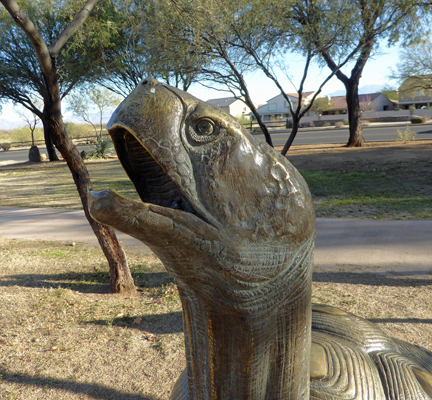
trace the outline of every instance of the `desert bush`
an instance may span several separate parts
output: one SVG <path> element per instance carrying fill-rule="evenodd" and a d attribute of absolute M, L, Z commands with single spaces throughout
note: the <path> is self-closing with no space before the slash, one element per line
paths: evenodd
<path fill-rule="evenodd" d="M 238 115 L 237 114 L 236 118 L 242 125 L 246 126 L 250 126 L 251 122 L 251 119 L 249 117 L 242 114 Z"/>
<path fill-rule="evenodd" d="M 361 125 L 364 126 L 368 126 L 370 123 L 370 121 L 365 119 L 363 120 L 362 118 L 361 123 Z"/>
<path fill-rule="evenodd" d="M 89 129 L 89 126 L 85 124 L 78 124 L 71 122 L 65 122 L 65 126 L 66 134 L 71 138 L 77 138 L 90 136 L 94 134 L 94 131 Z"/>
<path fill-rule="evenodd" d="M 340 120 L 341 121 L 336 121 L 335 123 L 335 127 L 338 128 L 342 128 L 344 125 L 344 121 Z"/>
<path fill-rule="evenodd" d="M 315 127 L 315 124 L 312 122 L 304 122 L 306 123 L 302 123 L 300 126 L 304 128 L 311 127 Z M 292 128 L 292 127 L 293 126 L 289 127 Z"/>
<path fill-rule="evenodd" d="M 22 128 L 17 128 L 10 131 L 9 134 L 10 141 L 13 143 L 16 142 L 31 142 L 32 138 L 31 131 L 29 127 L 20 127 Z M 44 137 L 43 128 L 36 128 L 34 132 L 34 137 L 36 141 L 40 140 L 44 140 Z"/>
<path fill-rule="evenodd" d="M 417 134 L 417 133 L 409 129 L 408 125 L 405 130 L 402 130 L 398 129 L 397 131 L 396 140 L 404 143 L 408 141 L 412 141 L 416 140 Z"/>
<path fill-rule="evenodd" d="M 6 151 L 10 150 L 12 146 L 11 145 L 10 143 L 2 143 L 1 145 L 0 143 L 0 148 L 4 150 L 5 151 Z"/>
<path fill-rule="evenodd" d="M 10 135 L 9 131 L 4 130 L 0 130 L 0 140 L 1 142 L 5 142 L 10 140 Z"/>
<path fill-rule="evenodd" d="M 108 137 L 106 138 L 100 138 L 93 147 L 93 148 L 89 153 L 85 152 L 82 155 L 84 159 L 105 159 L 109 157 L 114 151 L 114 148 L 112 140 Z"/>
<path fill-rule="evenodd" d="M 331 126 L 331 123 L 329 121 L 325 121 L 327 122 L 324 122 L 323 126 L 326 127 Z"/>
<path fill-rule="evenodd" d="M 414 124 L 425 123 L 427 120 L 427 118 L 425 117 L 414 115 L 411 118 L 410 122 Z"/>

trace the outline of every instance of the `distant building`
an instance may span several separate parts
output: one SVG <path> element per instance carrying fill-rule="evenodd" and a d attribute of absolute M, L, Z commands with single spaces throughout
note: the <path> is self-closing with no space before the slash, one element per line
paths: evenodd
<path fill-rule="evenodd" d="M 432 76 L 417 76 L 406 79 L 402 84 L 399 89 L 399 108 L 406 109 L 414 108 L 419 109 L 423 107 L 432 107 L 432 90 L 428 89 L 423 89 L 422 86 L 431 87 L 432 85 Z"/>
<path fill-rule="evenodd" d="M 226 112 L 237 118 L 245 117 L 246 118 L 250 118 L 251 110 L 243 101 L 233 97 L 229 97 L 225 98 L 212 99 L 205 101 L 208 103 L 218 107 L 222 109 Z"/>
<path fill-rule="evenodd" d="M 365 112 L 372 111 L 381 111 L 394 110 L 395 106 L 395 102 L 389 100 L 386 96 L 381 93 L 373 93 L 369 94 L 363 94 L 359 95 L 359 99 L 361 111 Z M 323 115 L 330 115 L 347 114 L 347 109 L 346 96 L 336 96 L 327 98 L 332 101 L 332 108 L 323 112 Z"/>
<path fill-rule="evenodd" d="M 268 100 L 267 100 L 266 104 L 259 107 L 257 111 L 262 117 L 263 121 L 268 121 L 272 120 L 285 119 L 291 116 L 289 109 L 289 105 L 282 94 L 280 94 Z M 298 93 L 285 93 L 293 104 L 294 108 L 296 108 L 298 103 Z M 304 92 L 302 96 L 303 104 L 304 105 L 309 103 L 315 92 Z"/>

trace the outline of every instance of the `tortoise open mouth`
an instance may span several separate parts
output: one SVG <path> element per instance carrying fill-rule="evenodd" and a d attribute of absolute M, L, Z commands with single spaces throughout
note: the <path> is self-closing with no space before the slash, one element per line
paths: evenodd
<path fill-rule="evenodd" d="M 149 151 L 126 128 L 118 126 L 109 130 L 111 136 L 119 159 L 122 165 L 135 187 L 139 196 L 143 202 L 153 204 L 167 208 L 177 209 L 188 212 L 200 217 L 163 168 L 153 157 Z"/>

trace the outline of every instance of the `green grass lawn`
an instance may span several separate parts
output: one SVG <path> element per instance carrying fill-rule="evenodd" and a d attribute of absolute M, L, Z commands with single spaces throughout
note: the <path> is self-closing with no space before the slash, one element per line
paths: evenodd
<path fill-rule="evenodd" d="M 322 171 L 300 170 L 309 185 L 314 200 L 317 217 L 342 217 L 401 219 L 432 219 L 432 189 L 431 174 L 416 174 L 414 169 L 405 168 L 398 164 L 389 164 L 380 169 L 368 169 L 344 171 Z M 63 162 L 47 163 L 11 165 L 0 167 L 0 206 L 43 207 L 77 209 L 82 207 L 80 200 L 67 165 Z M 130 198 L 139 199 L 133 186 L 116 158 L 105 161 L 90 161 L 86 162 L 95 191 L 111 188 Z"/>
<path fill-rule="evenodd" d="M 407 218 L 414 219 L 432 219 L 432 191 L 431 183 L 427 182 L 428 178 L 408 173 L 403 169 L 380 171 L 374 170 L 354 171 L 349 172 L 343 171 L 328 172 L 318 171 L 300 171 L 306 180 L 313 196 L 317 215 L 323 217 L 344 217 L 352 215 L 357 217 L 403 219 Z"/>

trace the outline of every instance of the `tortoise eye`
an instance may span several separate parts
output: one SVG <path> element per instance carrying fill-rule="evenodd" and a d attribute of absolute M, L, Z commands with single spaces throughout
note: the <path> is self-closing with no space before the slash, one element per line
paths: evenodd
<path fill-rule="evenodd" d="M 201 119 L 196 125 L 196 133 L 203 136 L 208 136 L 212 134 L 214 130 L 214 122 L 207 119 Z"/>
<path fill-rule="evenodd" d="M 196 120 L 189 125 L 189 135 L 193 142 L 200 145 L 209 143 L 219 138 L 224 131 L 220 131 L 219 125 L 215 123 L 212 119 L 205 117 Z"/>

